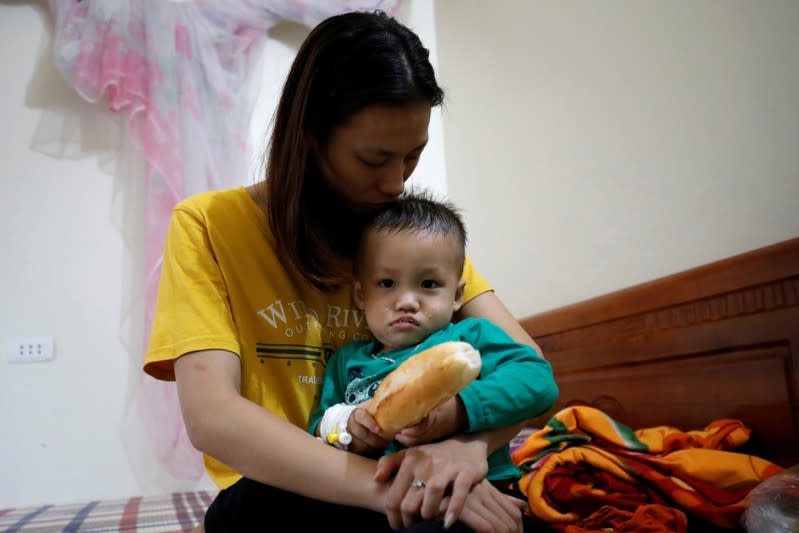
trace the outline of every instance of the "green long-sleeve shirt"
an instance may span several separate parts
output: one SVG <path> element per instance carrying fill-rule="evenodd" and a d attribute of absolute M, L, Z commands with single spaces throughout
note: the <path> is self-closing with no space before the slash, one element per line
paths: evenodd
<path fill-rule="evenodd" d="M 532 347 L 515 342 L 501 329 L 487 320 L 467 318 L 431 335 L 419 345 L 391 352 L 375 354 L 375 342 L 353 342 L 335 352 L 328 363 L 320 402 L 312 414 L 309 429 L 313 434 L 327 409 L 337 403 L 358 404 L 372 397 L 380 382 L 404 361 L 413 355 L 438 344 L 448 341 L 465 341 L 481 352 L 482 367 L 479 377 L 459 393 L 468 417 L 468 433 L 508 426 L 538 415 L 550 408 L 557 398 L 558 391 L 550 364 L 536 353 Z M 520 473 L 510 459 L 509 448 L 506 444 L 488 457 L 488 479 L 516 478 Z M 386 452 L 391 454 L 402 447 L 395 441 Z"/>

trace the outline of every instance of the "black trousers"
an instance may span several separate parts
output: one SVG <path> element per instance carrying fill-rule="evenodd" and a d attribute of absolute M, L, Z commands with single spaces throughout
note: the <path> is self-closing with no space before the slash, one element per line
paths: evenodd
<path fill-rule="evenodd" d="M 384 514 L 360 508 L 338 505 L 313 499 L 256 482 L 244 477 L 235 484 L 219 493 L 206 512 L 204 524 L 207 533 L 242 533 L 288 531 L 344 531 L 377 533 L 398 531 L 404 533 L 469 533 L 471 529 L 462 524 L 458 523 L 445 530 L 441 521 L 425 521 L 400 530 L 392 530 Z M 508 493 L 518 497 L 518 493 L 509 488 Z M 531 530 L 525 517 L 525 531 Z"/>

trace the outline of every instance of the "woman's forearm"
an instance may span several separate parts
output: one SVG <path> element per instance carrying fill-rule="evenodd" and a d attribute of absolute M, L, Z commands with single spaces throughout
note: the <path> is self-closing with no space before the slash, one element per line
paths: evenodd
<path fill-rule="evenodd" d="M 310 434 L 240 396 L 236 386 L 225 386 L 237 381 L 238 357 L 230 359 L 219 352 L 199 352 L 180 358 L 175 365 L 179 395 L 189 437 L 197 449 L 217 459 L 248 478 L 292 492 L 332 503 L 363 507 L 382 512 L 386 488 L 373 480 L 376 469 L 375 461 L 336 449 L 317 440 Z"/>
<path fill-rule="evenodd" d="M 251 479 L 313 498 L 346 505 L 366 507 L 383 512 L 383 502 L 379 496 L 383 489 L 373 481 L 376 465 L 375 461 L 336 449 L 319 441 L 309 434 L 241 397 L 234 397 L 220 407 L 220 411 L 203 424 L 199 441 L 200 449 Z"/>

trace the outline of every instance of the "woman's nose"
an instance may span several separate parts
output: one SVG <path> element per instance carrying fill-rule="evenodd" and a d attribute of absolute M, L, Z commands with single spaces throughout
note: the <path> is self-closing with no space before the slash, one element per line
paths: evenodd
<path fill-rule="evenodd" d="M 395 198 L 401 195 L 404 191 L 404 185 L 405 181 L 408 177 L 405 173 L 404 165 L 400 163 L 392 167 L 387 175 L 383 177 L 379 184 L 379 190 L 383 195 Z"/>

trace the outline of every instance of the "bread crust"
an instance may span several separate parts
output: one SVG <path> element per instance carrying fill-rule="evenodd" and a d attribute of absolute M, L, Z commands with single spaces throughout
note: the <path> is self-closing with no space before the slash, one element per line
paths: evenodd
<path fill-rule="evenodd" d="M 367 410 L 381 427 L 381 436 L 390 439 L 403 428 L 416 424 L 429 414 L 432 410 L 458 393 L 479 375 L 481 367 L 480 353 L 468 343 L 457 341 L 448 341 L 427 349 L 411 357 L 402 363 L 381 382 L 368 406 Z"/>

